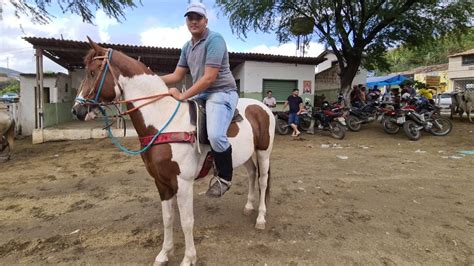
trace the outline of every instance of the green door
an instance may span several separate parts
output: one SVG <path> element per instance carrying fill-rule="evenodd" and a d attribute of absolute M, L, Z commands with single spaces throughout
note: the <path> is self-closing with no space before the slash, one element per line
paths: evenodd
<path fill-rule="evenodd" d="M 266 97 L 266 93 L 268 90 L 272 90 L 273 96 L 277 101 L 278 102 L 285 102 L 289 95 L 290 96 L 293 89 L 298 88 L 298 81 L 296 80 L 276 80 L 264 79 L 263 82 L 263 94 L 262 92 L 263 97 Z"/>

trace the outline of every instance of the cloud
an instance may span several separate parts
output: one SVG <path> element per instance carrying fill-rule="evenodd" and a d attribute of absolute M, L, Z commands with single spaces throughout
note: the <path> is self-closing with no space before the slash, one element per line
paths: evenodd
<path fill-rule="evenodd" d="M 191 37 L 186 25 L 183 25 L 175 28 L 169 27 L 154 27 L 146 30 L 140 33 L 141 44 L 147 46 L 168 47 L 177 48 L 181 48 Z"/>
<path fill-rule="evenodd" d="M 248 52 L 255 53 L 271 54 L 276 55 L 294 56 L 299 55 L 299 51 L 296 50 L 296 43 L 286 43 L 278 46 L 269 46 L 262 44 L 248 50 Z M 324 51 L 324 47 L 322 44 L 314 42 L 310 42 L 309 46 L 305 48 L 305 56 L 310 57 L 316 57 Z"/>

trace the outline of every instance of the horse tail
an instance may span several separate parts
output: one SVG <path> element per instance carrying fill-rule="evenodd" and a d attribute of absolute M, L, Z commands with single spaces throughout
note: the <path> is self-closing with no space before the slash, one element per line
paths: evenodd
<path fill-rule="evenodd" d="M 15 120 L 12 120 L 12 122 L 9 129 L 7 130 L 6 135 L 7 141 L 9 148 L 9 149 L 10 154 L 13 150 L 14 146 L 14 140 L 15 124 Z"/>

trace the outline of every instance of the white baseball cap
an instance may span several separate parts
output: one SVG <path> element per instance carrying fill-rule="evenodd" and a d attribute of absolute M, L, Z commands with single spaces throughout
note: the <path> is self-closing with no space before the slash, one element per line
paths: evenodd
<path fill-rule="evenodd" d="M 196 3 L 192 3 L 189 5 L 188 6 L 186 12 L 184 16 L 186 17 L 189 13 L 196 13 L 202 15 L 203 17 L 207 17 L 206 6 L 205 8 L 204 4 L 198 2 Z"/>

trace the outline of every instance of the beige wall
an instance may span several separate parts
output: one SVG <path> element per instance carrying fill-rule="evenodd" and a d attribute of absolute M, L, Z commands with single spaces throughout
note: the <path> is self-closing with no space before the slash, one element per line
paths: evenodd
<path fill-rule="evenodd" d="M 462 63 L 462 56 L 458 56 L 454 57 L 450 57 L 449 59 L 448 74 L 449 83 L 448 81 L 448 91 L 452 91 L 454 88 L 454 80 L 463 80 L 467 79 L 470 80 L 474 79 L 474 65 L 463 66 Z"/>

